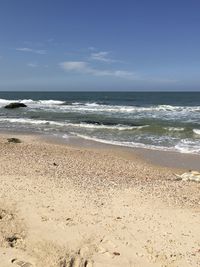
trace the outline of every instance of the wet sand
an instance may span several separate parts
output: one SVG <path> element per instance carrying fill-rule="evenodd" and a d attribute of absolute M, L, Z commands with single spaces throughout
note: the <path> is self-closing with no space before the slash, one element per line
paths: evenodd
<path fill-rule="evenodd" d="M 177 181 L 174 172 L 182 173 L 181 169 L 158 166 L 158 162 L 152 165 L 152 160 L 148 161 L 138 152 L 98 145 L 87 144 L 81 145 L 76 141 L 67 146 L 58 140 L 41 136 L 3 133 L 0 137 L 0 258 L 0 267 L 23 266 L 73 267 L 84 266 L 88 267 L 127 266 L 184 266 L 200 266 L 200 241 L 199 234 L 200 208 L 199 183 L 191 182 Z M 21 143 L 8 143 L 7 138 L 14 137 L 21 139 Z"/>
<path fill-rule="evenodd" d="M 48 134 L 45 138 L 50 141 L 68 145 L 72 147 L 79 147 L 93 149 L 105 150 L 122 155 L 124 157 L 132 158 L 133 159 L 137 158 L 145 161 L 151 163 L 149 164 L 177 169 L 181 169 L 185 171 L 193 170 L 200 171 L 200 155 L 167 151 L 156 150 L 139 148 L 131 148 L 120 146 L 111 145 L 97 142 L 76 137 L 70 137 L 66 139 L 61 138 L 49 135 Z"/>

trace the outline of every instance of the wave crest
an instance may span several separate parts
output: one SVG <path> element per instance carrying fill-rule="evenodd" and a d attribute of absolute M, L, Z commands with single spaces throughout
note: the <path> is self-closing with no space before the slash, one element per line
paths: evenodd
<path fill-rule="evenodd" d="M 82 122 L 78 123 L 64 122 L 59 122 L 47 120 L 41 120 L 26 118 L 27 119 L 21 118 L 0 118 L 0 122 L 18 123 L 25 124 L 30 124 L 41 125 L 39 124 L 47 125 L 64 126 L 62 127 L 66 126 L 82 128 L 93 129 L 98 129 L 117 130 L 121 131 L 132 130 L 138 130 L 143 128 L 148 127 L 148 125 L 136 126 L 131 126 L 118 124 L 114 125 L 96 124 L 86 123 Z"/>

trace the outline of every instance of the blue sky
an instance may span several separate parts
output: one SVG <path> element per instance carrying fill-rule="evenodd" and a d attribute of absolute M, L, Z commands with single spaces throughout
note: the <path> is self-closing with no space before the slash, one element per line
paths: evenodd
<path fill-rule="evenodd" d="M 106 0 L 23 0 L 0 0 L 0 90 L 123 90 L 200 90 L 200 0 L 170 0 L 166 1 L 154 0 Z"/>

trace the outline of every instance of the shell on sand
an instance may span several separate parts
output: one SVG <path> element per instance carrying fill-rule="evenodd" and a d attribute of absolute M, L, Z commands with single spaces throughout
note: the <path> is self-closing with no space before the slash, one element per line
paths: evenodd
<path fill-rule="evenodd" d="M 191 171 L 191 174 L 196 175 L 200 175 L 200 172 L 195 171 Z"/>
<path fill-rule="evenodd" d="M 200 172 L 194 171 L 190 171 L 192 172 L 187 172 L 180 175 L 176 174 L 175 174 L 178 178 L 179 179 L 185 181 L 193 181 L 200 182 Z"/>

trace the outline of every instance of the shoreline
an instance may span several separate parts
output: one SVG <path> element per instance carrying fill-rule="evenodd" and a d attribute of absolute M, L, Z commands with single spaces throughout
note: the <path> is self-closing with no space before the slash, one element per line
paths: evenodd
<path fill-rule="evenodd" d="M 3 130 L 4 131 L 0 130 L 0 135 L 9 134 L 9 135 L 38 136 L 43 140 L 47 142 L 65 145 L 69 147 L 104 150 L 108 152 L 115 153 L 129 159 L 139 159 L 144 161 L 147 163 L 152 164 L 158 167 L 162 167 L 171 168 L 175 170 L 187 171 L 192 170 L 200 172 L 200 155 L 189 153 L 184 153 L 173 151 L 168 151 L 156 150 L 148 148 L 137 148 L 107 144 L 96 141 L 84 139 L 84 138 L 74 136 L 70 136 L 67 138 L 49 133 L 29 132 L 23 132 L 19 131 L 15 132 Z"/>
<path fill-rule="evenodd" d="M 115 153 L 129 159 L 140 159 L 150 164 L 152 164 L 158 167 L 164 167 L 187 171 L 191 170 L 200 171 L 200 155 L 170 151 L 155 150 L 148 148 L 135 148 L 102 143 L 97 141 L 87 140 L 83 138 L 77 137 L 69 137 L 65 139 L 61 137 L 50 135 L 42 135 L 44 140 L 48 140 L 51 142 L 55 142 L 59 144 L 64 144 L 70 147 L 83 148 L 104 150 L 108 152 Z"/>
<path fill-rule="evenodd" d="M 15 132 L 3 130 L 1 130 L 0 135 L 4 135 L 7 134 L 12 135 L 35 136 L 39 136 L 43 141 L 52 143 L 61 144 L 65 145 L 69 147 L 81 148 L 98 149 L 112 152 L 122 156 L 129 159 L 139 159 L 139 158 L 147 163 L 152 164 L 158 167 L 163 167 L 175 169 L 183 171 L 190 171 L 188 170 L 200 171 L 200 155 L 189 153 L 183 153 L 176 151 L 165 151 L 159 150 L 148 148 L 144 148 L 120 146 L 111 144 L 107 144 L 96 141 L 84 139 L 84 138 L 74 136 L 70 136 L 67 138 L 49 133 L 29 132 L 25 132 L 19 131 Z"/>

